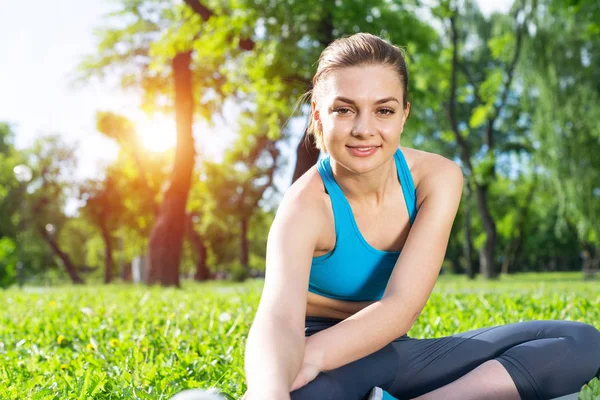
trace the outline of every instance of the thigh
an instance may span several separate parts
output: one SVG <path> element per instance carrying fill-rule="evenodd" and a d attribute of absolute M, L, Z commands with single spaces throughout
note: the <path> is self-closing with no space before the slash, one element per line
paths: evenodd
<path fill-rule="evenodd" d="M 454 381 L 485 362 L 497 358 L 510 349 L 521 344 L 537 339 L 556 337 L 565 334 L 571 324 L 565 321 L 527 321 L 517 323 L 478 329 L 440 338 L 430 339 L 413 339 L 409 344 L 408 349 L 401 349 L 406 343 L 392 343 L 396 348 L 396 353 L 410 367 L 399 370 L 397 375 L 389 390 L 390 394 L 400 399 L 416 397 L 436 389 Z"/>

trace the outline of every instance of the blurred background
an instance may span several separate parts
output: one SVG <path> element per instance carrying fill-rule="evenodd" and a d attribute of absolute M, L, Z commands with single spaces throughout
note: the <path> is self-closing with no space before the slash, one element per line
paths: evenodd
<path fill-rule="evenodd" d="M 456 161 L 464 171 L 466 185 L 442 272 L 491 279 L 520 272 L 579 271 L 582 279 L 593 279 L 600 265 L 600 5 L 597 0 L 467 0 L 461 1 L 323 0 L 58 0 L 27 2 L 0 0 L 0 286 L 48 286 L 67 283 L 134 282 L 179 286 L 182 280 L 240 280 L 264 275 L 266 237 L 283 192 L 321 156 L 310 141 L 304 142 L 309 107 L 299 99 L 310 87 L 320 51 L 334 39 L 360 31 L 374 33 L 406 49 L 410 71 L 409 94 L 411 113 L 401 145 L 438 153 Z"/>

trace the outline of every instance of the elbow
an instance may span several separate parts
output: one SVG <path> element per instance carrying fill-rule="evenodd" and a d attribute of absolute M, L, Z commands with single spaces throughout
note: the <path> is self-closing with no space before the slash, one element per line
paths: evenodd
<path fill-rule="evenodd" d="M 388 310 L 387 315 L 393 315 L 394 317 L 393 323 L 397 328 L 397 332 L 394 334 L 400 333 L 400 335 L 404 335 L 414 324 L 420 315 L 422 308 L 418 307 L 415 311 L 415 307 L 412 307 L 403 300 L 388 298 Z"/>
<path fill-rule="evenodd" d="M 412 327 L 417 320 L 421 313 L 421 311 L 417 311 L 417 312 L 413 314 L 413 316 L 411 320 L 410 326 Z"/>

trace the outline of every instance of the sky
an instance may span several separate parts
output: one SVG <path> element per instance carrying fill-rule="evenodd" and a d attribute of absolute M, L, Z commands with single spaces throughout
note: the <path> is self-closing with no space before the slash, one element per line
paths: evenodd
<path fill-rule="evenodd" d="M 108 110 L 128 116 L 140 126 L 152 131 L 152 127 L 162 127 L 174 141 L 174 123 L 160 117 L 150 120 L 139 109 L 139 99 L 135 95 L 122 92 L 116 83 L 109 84 L 95 81 L 79 84 L 75 83 L 76 67 L 86 55 L 93 54 L 97 44 L 94 29 L 103 26 L 103 16 L 115 8 L 115 2 L 108 0 L 40 0 L 28 1 L 0 0 L 0 121 L 12 123 L 16 135 L 16 147 L 23 148 L 30 146 L 36 138 L 51 133 L 59 133 L 66 142 L 77 145 L 78 167 L 74 174 L 78 179 L 99 176 L 101 166 L 109 163 L 116 158 L 118 149 L 116 144 L 95 130 L 95 115 L 98 110 Z M 201 126 L 202 135 L 196 135 L 197 146 L 208 158 L 218 161 L 229 143 L 235 139 L 232 120 L 219 123 L 213 128 Z M 288 161 L 287 168 L 275 183 L 283 191 L 289 184 L 295 161 L 295 148 L 298 143 L 292 143 L 283 149 L 283 159 Z M 494 11 L 507 12 L 514 0 L 478 0 L 482 12 L 487 15 Z M 300 139 L 303 124 L 300 120 L 292 126 Z M 147 147 L 152 148 L 152 136 L 148 134 Z M 220 140 L 207 140 L 216 137 Z"/>

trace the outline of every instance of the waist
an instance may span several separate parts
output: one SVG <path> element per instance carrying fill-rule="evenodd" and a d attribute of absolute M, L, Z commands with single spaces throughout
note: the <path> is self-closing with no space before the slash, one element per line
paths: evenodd
<path fill-rule="evenodd" d="M 308 291 L 307 296 L 307 306 L 305 315 L 310 316 L 332 318 L 342 320 L 358 312 L 375 301 L 366 301 L 362 302 L 341 300 L 330 298 Z"/>
<path fill-rule="evenodd" d="M 333 326 L 345 319 L 314 316 L 305 316 L 305 336 L 310 336 L 316 333 Z"/>

